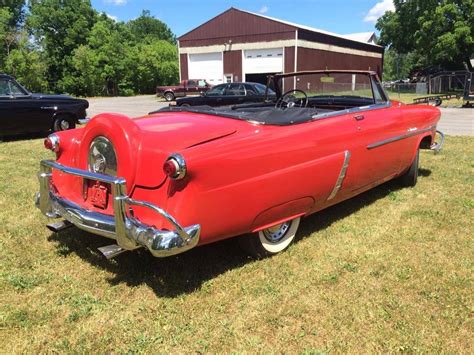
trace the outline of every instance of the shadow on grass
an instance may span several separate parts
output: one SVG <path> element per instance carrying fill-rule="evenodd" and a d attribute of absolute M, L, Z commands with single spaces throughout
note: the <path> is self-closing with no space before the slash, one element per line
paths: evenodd
<path fill-rule="evenodd" d="M 200 288 L 205 281 L 210 280 L 227 271 L 241 267 L 246 264 L 254 261 L 240 249 L 236 238 L 196 248 L 183 254 L 162 259 L 153 257 L 148 251 L 142 249 L 124 253 L 111 260 L 105 259 L 96 248 L 113 243 L 113 241 L 75 229 L 66 230 L 60 234 L 53 233 L 48 240 L 57 242 L 57 253 L 64 256 L 74 253 L 96 267 L 114 273 L 113 277 L 108 280 L 112 285 L 125 283 L 130 286 L 148 285 L 158 297 L 173 297 L 192 292 Z M 401 187 L 393 181 L 384 184 L 362 194 L 305 218 L 300 225 L 299 236 L 299 241 L 320 230 L 325 229 L 335 222 L 385 197 Z M 420 176 L 428 176 L 431 171 L 424 169 Z"/>
<path fill-rule="evenodd" d="M 419 176 L 425 177 L 429 177 L 431 174 L 431 170 L 423 168 L 419 168 L 418 175 L 419 173 Z"/>

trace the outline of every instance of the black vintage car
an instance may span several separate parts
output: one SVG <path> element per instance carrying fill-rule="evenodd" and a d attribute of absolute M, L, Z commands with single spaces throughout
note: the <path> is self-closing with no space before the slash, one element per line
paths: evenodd
<path fill-rule="evenodd" d="M 266 86 L 259 83 L 245 82 L 235 82 L 217 85 L 200 96 L 192 97 L 179 98 L 175 101 L 177 106 L 199 106 L 203 105 L 214 106 L 220 106 L 240 104 L 259 102 L 265 101 Z M 276 94 L 270 89 L 267 96 L 268 99 L 272 99 L 276 98 Z"/>
<path fill-rule="evenodd" d="M 0 136 L 14 135 L 18 134 L 65 130 L 75 128 L 75 125 L 86 118 L 86 110 L 89 105 L 88 100 L 73 98 L 66 95 L 55 95 L 35 94 L 31 93 L 21 85 L 11 76 L 4 74 L 0 74 Z"/>

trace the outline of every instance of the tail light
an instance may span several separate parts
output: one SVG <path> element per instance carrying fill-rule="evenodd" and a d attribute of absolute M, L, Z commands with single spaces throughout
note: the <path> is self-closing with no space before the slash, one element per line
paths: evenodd
<path fill-rule="evenodd" d="M 178 180 L 183 179 L 186 175 L 187 170 L 186 169 L 186 164 L 184 158 L 179 154 L 173 154 L 168 157 L 163 166 L 163 170 L 165 174 L 169 177 L 174 180 Z"/>
<path fill-rule="evenodd" d="M 59 150 L 60 141 L 58 136 L 55 134 L 50 134 L 44 141 L 44 147 L 47 149 L 57 153 Z"/>

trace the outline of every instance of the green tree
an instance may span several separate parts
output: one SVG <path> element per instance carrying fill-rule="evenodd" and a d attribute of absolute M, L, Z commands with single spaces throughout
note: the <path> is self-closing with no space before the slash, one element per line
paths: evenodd
<path fill-rule="evenodd" d="M 3 66 L 9 51 L 9 45 L 11 35 L 10 28 L 9 24 L 12 17 L 12 14 L 8 8 L 0 8 L 0 65 Z"/>
<path fill-rule="evenodd" d="M 20 26 L 23 22 L 25 14 L 25 0 L 0 0 L 0 9 L 8 9 L 11 14 L 8 24 L 12 28 Z"/>
<path fill-rule="evenodd" d="M 79 47 L 74 51 L 71 71 L 64 76 L 63 85 L 67 91 L 79 93 L 83 95 L 107 95 L 132 94 L 133 91 L 124 91 L 128 87 L 123 87 L 124 73 L 128 70 L 125 66 L 126 56 L 127 49 L 131 42 L 130 40 L 131 36 L 126 27 L 123 23 L 117 23 L 102 14 L 91 30 L 87 39 L 87 44 Z"/>
<path fill-rule="evenodd" d="M 397 52 L 401 54 L 415 53 L 419 58 L 419 65 L 431 65 L 438 64 L 450 68 L 459 66 L 464 62 L 469 64 L 469 59 L 474 51 L 474 0 L 394 0 L 395 12 L 387 12 L 377 22 L 376 26 L 380 31 L 380 44 L 391 47 Z"/>
<path fill-rule="evenodd" d="M 384 71 L 383 76 L 384 80 L 389 81 L 401 79 L 409 78 L 412 68 L 417 67 L 418 65 L 418 58 L 416 54 L 412 52 L 405 54 L 401 54 L 397 52 L 392 48 L 390 48 L 385 51 L 384 58 Z"/>
<path fill-rule="evenodd" d="M 87 43 L 87 38 L 91 29 L 96 21 L 97 15 L 96 11 L 92 8 L 89 0 L 30 0 L 30 14 L 27 19 L 27 23 L 30 30 L 37 42 L 45 53 L 48 60 L 48 79 L 55 89 L 56 84 L 60 84 L 63 77 L 71 68 L 72 56 L 75 49 Z"/>
<path fill-rule="evenodd" d="M 140 17 L 127 23 L 113 21 L 104 14 L 98 14 L 91 6 L 90 0 L 10 0 L 0 0 L 0 64 L 2 69 L 16 76 L 26 86 L 35 91 L 57 91 L 86 96 L 105 95 L 130 95 L 136 93 L 153 93 L 157 84 L 171 84 L 178 79 L 178 60 L 175 36 L 167 25 L 152 16 L 149 11 L 143 11 Z M 29 11 L 25 11 L 26 3 Z"/>
<path fill-rule="evenodd" d="M 137 18 L 128 22 L 127 25 L 130 29 L 130 30 L 136 41 L 143 42 L 143 41 L 164 40 L 174 44 L 176 42 L 176 38 L 170 29 L 166 24 L 152 16 L 149 10 L 143 10 L 141 15 Z"/>
<path fill-rule="evenodd" d="M 136 93 L 149 94 L 155 92 L 157 84 L 162 85 L 169 85 L 173 84 L 177 81 L 179 76 L 178 71 L 178 55 L 176 46 L 164 40 L 156 40 L 150 43 L 141 43 L 130 49 L 128 53 L 127 74 L 127 82 L 131 83 Z"/>
<path fill-rule="evenodd" d="M 16 47 L 21 36 L 20 33 L 22 29 L 24 12 L 24 0 L 0 0 L 1 7 L 0 8 L 0 64 L 4 65 L 10 51 Z"/>
<path fill-rule="evenodd" d="M 27 33 L 23 32 L 16 48 L 11 50 L 5 62 L 5 71 L 15 77 L 29 89 L 34 92 L 43 92 L 47 90 L 48 83 L 45 78 L 47 67 L 41 52 L 32 48 L 30 42 L 29 44 Z"/>

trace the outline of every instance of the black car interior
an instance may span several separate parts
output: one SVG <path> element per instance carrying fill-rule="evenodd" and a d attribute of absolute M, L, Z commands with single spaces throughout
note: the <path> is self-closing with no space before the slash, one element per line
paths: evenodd
<path fill-rule="evenodd" d="M 291 85 L 293 78 L 289 76 L 276 76 L 271 87 L 276 88 L 277 96 L 263 102 L 250 103 L 227 106 L 213 107 L 206 105 L 187 107 L 171 107 L 162 108 L 159 112 L 177 111 L 203 113 L 271 125 L 291 125 L 326 118 L 330 113 L 340 111 L 367 107 L 378 104 L 385 104 L 389 102 L 378 81 L 367 73 L 358 73 L 336 72 L 334 76 L 330 72 L 316 73 L 322 76 L 321 80 L 308 79 L 304 75 L 315 73 L 307 73 L 294 79 L 296 87 L 283 92 L 280 88 L 285 77 Z M 329 92 L 334 91 L 335 95 L 320 94 L 317 89 L 324 89 L 325 86 L 330 88 Z"/>

